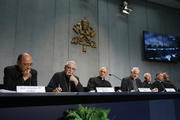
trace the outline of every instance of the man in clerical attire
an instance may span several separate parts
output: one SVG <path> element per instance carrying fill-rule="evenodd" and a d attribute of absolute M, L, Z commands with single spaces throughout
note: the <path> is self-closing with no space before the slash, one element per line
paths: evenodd
<path fill-rule="evenodd" d="M 64 68 L 64 71 L 55 73 L 51 79 L 47 87 L 46 86 L 46 91 L 49 92 L 82 92 L 84 91 L 83 87 L 80 82 L 79 79 L 79 77 L 75 76 L 74 73 L 76 69 L 76 63 L 73 61 L 68 61 Z"/>
<path fill-rule="evenodd" d="M 111 83 L 109 81 L 105 80 L 106 76 L 108 75 L 108 71 L 107 67 L 101 67 L 99 71 L 99 76 L 90 78 L 87 85 L 87 90 L 90 91 L 96 90 L 96 87 L 111 87 Z"/>

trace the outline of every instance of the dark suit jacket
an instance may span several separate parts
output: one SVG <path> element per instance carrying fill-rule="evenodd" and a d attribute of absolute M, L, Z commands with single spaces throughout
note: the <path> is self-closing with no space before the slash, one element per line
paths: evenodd
<path fill-rule="evenodd" d="M 78 85 L 76 87 L 73 81 L 69 81 L 69 77 L 66 75 L 64 71 L 61 72 L 58 72 L 54 74 L 49 83 L 47 87 L 46 86 L 46 90 L 47 92 L 51 92 L 58 87 L 61 87 L 63 93 L 64 92 L 83 92 L 84 90 L 80 82 L 78 77 L 76 76 L 74 77 L 76 77 L 78 81 Z"/>
<path fill-rule="evenodd" d="M 169 80 L 167 81 L 163 81 L 165 88 L 174 88 L 177 92 L 177 87 L 170 81 Z"/>
<path fill-rule="evenodd" d="M 37 86 L 37 71 L 33 69 L 32 68 L 30 72 L 32 76 L 32 77 L 28 79 L 25 82 L 23 78 L 23 74 L 22 72 L 18 66 L 19 65 L 12 65 L 14 66 L 9 66 L 5 68 L 4 69 L 4 88 L 8 90 L 14 90 L 14 91 L 16 90 L 16 86 Z"/>
<path fill-rule="evenodd" d="M 158 91 L 164 91 L 165 90 L 165 86 L 164 86 L 163 82 L 161 82 L 157 80 L 153 83 L 152 87 L 153 85 L 153 88 L 158 88 Z"/>
<path fill-rule="evenodd" d="M 133 86 L 132 80 L 133 80 L 130 76 L 122 79 L 121 88 L 122 91 L 129 91 L 134 89 Z M 138 88 L 143 88 L 144 87 L 143 84 L 139 78 L 138 79 L 137 77 L 136 82 Z"/>
<path fill-rule="evenodd" d="M 163 81 L 161 82 L 157 80 L 153 83 L 153 88 L 158 88 L 159 91 L 164 91 L 166 87 L 167 88 L 174 88 L 177 92 L 177 88 L 169 81 L 168 83 L 167 81 L 165 82 Z"/>
<path fill-rule="evenodd" d="M 92 90 L 96 90 L 96 87 L 111 87 L 111 83 L 106 80 L 101 80 L 103 79 L 99 76 L 97 77 L 93 77 L 89 79 L 87 87 L 88 91 Z"/>
<path fill-rule="evenodd" d="M 149 83 L 145 81 L 143 83 L 144 88 L 148 88 L 153 89 L 152 83 Z"/>

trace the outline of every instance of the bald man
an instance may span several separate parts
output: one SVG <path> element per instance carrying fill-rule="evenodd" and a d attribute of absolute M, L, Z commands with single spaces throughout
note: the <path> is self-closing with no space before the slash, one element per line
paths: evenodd
<path fill-rule="evenodd" d="M 14 90 L 16 90 L 16 86 L 37 86 L 37 71 L 33 69 L 32 68 L 32 56 L 30 54 L 26 53 L 23 53 L 18 56 L 16 65 L 10 66 L 4 68 L 4 85 L 5 89 L 10 90 L 16 91 Z"/>
<path fill-rule="evenodd" d="M 108 70 L 107 67 L 101 67 L 99 71 L 99 76 L 90 78 L 88 82 L 88 83 L 87 87 L 88 91 L 96 90 L 96 87 L 111 87 L 111 83 L 106 80 L 105 79 L 108 74 Z"/>

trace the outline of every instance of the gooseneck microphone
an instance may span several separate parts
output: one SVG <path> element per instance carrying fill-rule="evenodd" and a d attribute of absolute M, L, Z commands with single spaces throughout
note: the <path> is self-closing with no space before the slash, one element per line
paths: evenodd
<path fill-rule="evenodd" d="M 113 74 L 109 74 L 109 76 L 114 76 L 116 79 L 121 81 L 122 79 L 117 76 Z M 120 89 L 122 88 L 120 86 L 116 86 L 114 87 L 115 91 L 121 90 Z"/>
<path fill-rule="evenodd" d="M 113 76 L 119 80 L 121 81 L 122 79 L 117 76 L 113 74 L 109 74 L 109 76 Z"/>

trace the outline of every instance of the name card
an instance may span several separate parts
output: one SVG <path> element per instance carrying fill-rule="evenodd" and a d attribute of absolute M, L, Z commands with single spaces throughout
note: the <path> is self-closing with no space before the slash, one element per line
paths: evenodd
<path fill-rule="evenodd" d="M 97 92 L 115 92 L 113 87 L 96 87 Z"/>
<path fill-rule="evenodd" d="M 16 86 L 16 89 L 17 93 L 45 93 L 45 86 Z"/>
<path fill-rule="evenodd" d="M 139 92 L 152 92 L 150 88 L 138 88 Z"/>
<path fill-rule="evenodd" d="M 177 91 L 173 88 L 165 88 L 165 91 L 168 92 L 175 92 Z"/>

